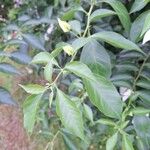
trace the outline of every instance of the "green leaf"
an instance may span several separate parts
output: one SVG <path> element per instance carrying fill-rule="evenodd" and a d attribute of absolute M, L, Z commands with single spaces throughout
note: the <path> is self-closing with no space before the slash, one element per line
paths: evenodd
<path fill-rule="evenodd" d="M 18 45 L 22 44 L 26 45 L 28 44 L 24 41 L 17 39 L 12 39 L 8 40 L 5 44 L 6 45 Z"/>
<path fill-rule="evenodd" d="M 141 10 L 142 9 L 146 6 L 148 2 L 147 2 L 144 0 L 135 0 L 131 8 L 130 13 L 134 13 Z"/>
<path fill-rule="evenodd" d="M 142 43 L 143 45 L 149 41 L 150 41 L 150 29 L 145 33 Z"/>
<path fill-rule="evenodd" d="M 67 130 L 78 137 L 81 137 L 79 138 L 84 139 L 84 134 L 83 129 L 84 131 L 82 116 L 79 109 L 77 108 L 75 103 L 74 102 L 70 100 L 70 98 L 61 91 L 58 89 L 57 88 L 56 101 L 56 109 L 57 113 L 61 120 L 63 125 L 64 125 Z"/>
<path fill-rule="evenodd" d="M 150 118 L 145 116 L 134 116 L 133 121 L 134 128 L 137 134 L 140 138 L 144 145 L 145 149 L 150 149 Z"/>
<path fill-rule="evenodd" d="M 98 9 L 94 11 L 90 16 L 90 20 L 91 22 L 94 21 L 100 20 L 101 18 L 113 15 L 117 14 L 114 12 L 114 11 L 106 9 Z"/>
<path fill-rule="evenodd" d="M 68 88 L 69 92 L 70 93 L 75 90 L 79 91 L 77 90 L 83 90 L 83 85 L 80 79 L 76 79 L 73 81 L 72 82 L 69 86 L 69 90 Z"/>
<path fill-rule="evenodd" d="M 39 25 L 44 24 L 49 24 L 49 18 L 45 17 L 41 17 L 40 19 L 30 19 L 25 22 L 22 26 L 22 27 L 26 27 L 27 25 L 28 28 L 32 28 Z"/>
<path fill-rule="evenodd" d="M 136 66 L 134 65 L 136 64 L 130 63 L 125 62 L 127 63 L 122 63 L 121 65 L 121 63 L 116 65 L 115 68 L 118 69 L 116 70 L 120 72 L 131 71 L 138 71 L 138 67 Z"/>
<path fill-rule="evenodd" d="M 11 75 L 16 74 L 20 74 L 20 73 L 15 67 L 10 64 L 6 63 L 0 63 L 0 72 L 6 73 L 9 74 L 13 74 Z"/>
<path fill-rule="evenodd" d="M 20 87 L 22 87 L 27 93 L 34 94 L 39 94 L 44 93 L 45 89 L 46 91 L 45 87 L 42 86 L 37 84 L 29 84 L 27 85 L 20 85 Z"/>
<path fill-rule="evenodd" d="M 46 64 L 50 62 L 52 62 L 52 64 L 58 65 L 57 61 L 54 59 L 52 55 L 47 52 L 41 52 L 36 55 L 34 57 L 31 63 L 40 64 Z"/>
<path fill-rule="evenodd" d="M 121 22 L 127 33 L 129 33 L 131 25 L 130 17 L 128 12 L 126 8 L 120 1 L 116 0 L 102 0 L 102 2 L 105 2 L 109 4 L 110 6 L 111 4 L 111 6 L 116 12 Z"/>
<path fill-rule="evenodd" d="M 114 81 L 113 80 L 113 84 L 117 87 L 126 87 L 130 89 L 132 88 L 132 84 L 128 81 L 125 81 L 121 80 L 123 81 L 120 80 L 116 81 L 118 80 Z"/>
<path fill-rule="evenodd" d="M 77 146 L 73 143 L 72 139 L 69 138 L 71 137 L 66 136 L 68 135 L 62 134 L 63 136 L 64 141 L 66 145 L 68 148 L 67 150 L 79 150 L 75 147 Z"/>
<path fill-rule="evenodd" d="M 132 113 L 136 115 L 141 115 L 145 114 L 150 113 L 150 109 L 148 109 L 141 107 L 138 107 L 134 108 L 130 110 L 131 112 Z"/>
<path fill-rule="evenodd" d="M 118 134 L 119 133 L 116 133 L 110 137 L 107 141 L 106 146 L 106 150 L 113 150 L 117 142 Z"/>
<path fill-rule="evenodd" d="M 88 105 L 85 104 L 83 105 L 84 109 L 84 113 L 87 119 L 89 119 L 93 124 L 93 113 L 91 109 Z"/>
<path fill-rule="evenodd" d="M 28 97 L 27 97 L 23 105 L 24 121 L 24 126 L 30 134 L 31 133 L 32 133 L 34 126 L 34 125 L 36 121 L 36 116 L 40 101 L 41 97 L 41 95 L 32 95 Z"/>
<path fill-rule="evenodd" d="M 16 103 L 9 92 L 9 91 L 4 88 L 0 86 L 0 104 L 14 105 L 16 105 Z"/>
<path fill-rule="evenodd" d="M 149 90 L 140 90 L 136 92 L 138 93 L 136 94 L 138 94 L 140 99 L 149 106 L 150 106 L 150 97 Z"/>
<path fill-rule="evenodd" d="M 134 43 L 128 40 L 121 35 L 117 33 L 110 31 L 103 31 L 92 35 L 91 37 L 94 38 L 99 39 L 110 44 L 110 45 L 120 48 L 128 50 L 135 50 L 143 53 L 141 49 Z"/>
<path fill-rule="evenodd" d="M 34 35 L 30 34 L 22 34 L 23 37 L 26 42 L 30 44 L 33 48 L 37 48 L 36 49 L 45 51 L 44 45 L 43 44 L 40 40 L 39 38 Z"/>
<path fill-rule="evenodd" d="M 150 63 L 145 63 L 144 67 L 148 67 L 146 68 L 150 69 Z"/>
<path fill-rule="evenodd" d="M 133 80 L 133 78 L 130 74 L 122 73 L 118 73 L 116 74 L 111 77 L 111 81 L 118 81 L 125 80 L 123 81 Z"/>
<path fill-rule="evenodd" d="M 145 89 L 146 89 L 150 90 L 150 78 L 149 80 L 145 78 L 141 78 L 136 84 L 136 85 Z"/>
<path fill-rule="evenodd" d="M 93 74 L 89 68 L 88 67 L 88 66 L 83 63 L 77 61 L 73 61 L 75 62 L 68 63 L 65 67 L 64 69 L 73 73 L 82 78 L 88 79 L 91 80 L 95 80 L 95 78 Z"/>
<path fill-rule="evenodd" d="M 77 20 L 73 20 L 68 23 L 71 25 L 71 28 L 75 33 L 80 34 L 81 32 L 81 23 Z"/>
<path fill-rule="evenodd" d="M 130 32 L 130 39 L 134 42 L 138 42 L 141 38 L 140 37 L 144 24 L 146 17 L 150 11 L 146 11 L 144 12 L 137 17 L 132 24 Z"/>
<path fill-rule="evenodd" d="M 56 44 L 56 46 L 54 50 L 52 51 L 50 55 L 54 57 L 54 58 L 58 56 L 63 49 L 64 46 L 68 45 L 68 43 L 63 42 L 59 42 L 61 43 Z"/>
<path fill-rule="evenodd" d="M 122 143 L 124 144 L 122 144 L 123 148 L 123 150 L 134 150 L 133 146 L 129 138 L 128 134 L 124 133 L 122 139 L 123 137 L 122 141 L 123 139 Z"/>
<path fill-rule="evenodd" d="M 10 55 L 10 59 L 18 63 L 23 64 L 29 64 L 30 63 L 32 59 L 31 58 L 28 54 L 20 52 L 21 51 L 15 51 L 17 52 L 12 52 Z"/>
<path fill-rule="evenodd" d="M 145 32 L 149 30 L 147 29 L 150 29 L 150 12 L 149 12 L 145 19 L 145 20 L 143 28 L 141 35 L 141 36 L 144 35 Z"/>
<path fill-rule="evenodd" d="M 81 48 L 90 41 L 90 38 L 85 38 L 81 37 L 76 39 L 72 42 L 72 46 L 76 52 L 78 50 Z"/>
<path fill-rule="evenodd" d="M 116 89 L 111 82 L 103 77 L 100 76 L 96 78 L 98 80 L 94 81 L 85 79 L 84 81 L 85 87 L 91 102 L 103 113 L 107 116 L 113 118 L 120 118 L 122 110 L 122 103 L 121 98 L 119 94 Z"/>
<path fill-rule="evenodd" d="M 85 12 L 83 8 L 79 5 L 75 6 L 75 7 L 70 9 L 69 11 L 65 12 L 61 18 L 61 19 L 65 21 L 66 20 L 70 20 L 74 18 L 75 13 L 79 11 L 84 12 Z"/>
<path fill-rule="evenodd" d="M 26 21 L 22 26 L 23 27 L 27 26 L 30 27 L 34 27 L 41 24 L 40 19 L 30 19 Z"/>
<path fill-rule="evenodd" d="M 52 80 L 53 66 L 51 62 L 49 62 L 44 68 L 44 76 L 47 81 L 51 82 Z"/>
<path fill-rule="evenodd" d="M 111 126 L 115 126 L 116 125 L 115 122 L 111 121 L 113 120 L 107 119 L 105 119 L 103 118 L 98 120 L 94 123 L 98 123 Z"/>
<path fill-rule="evenodd" d="M 145 147 L 142 141 L 138 138 L 136 139 L 137 143 L 137 146 L 139 150 L 144 150 L 145 148 Z"/>
<path fill-rule="evenodd" d="M 84 46 L 80 57 L 81 62 L 82 62 L 89 66 L 89 67 L 92 71 L 93 73 L 104 76 L 104 77 L 109 78 L 111 74 L 111 68 L 110 57 L 104 47 L 100 45 L 97 41 L 93 40 L 91 41 Z"/>

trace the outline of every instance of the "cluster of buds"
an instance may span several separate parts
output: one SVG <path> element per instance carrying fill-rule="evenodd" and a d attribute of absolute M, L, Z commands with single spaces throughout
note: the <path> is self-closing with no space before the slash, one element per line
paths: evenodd
<path fill-rule="evenodd" d="M 15 9 L 16 8 L 20 7 L 23 3 L 22 0 L 13 0 L 14 4 Z"/>
<path fill-rule="evenodd" d="M 50 24 L 44 36 L 46 42 L 47 41 L 49 40 L 49 36 L 50 36 L 54 28 L 54 25 L 52 24 Z"/>

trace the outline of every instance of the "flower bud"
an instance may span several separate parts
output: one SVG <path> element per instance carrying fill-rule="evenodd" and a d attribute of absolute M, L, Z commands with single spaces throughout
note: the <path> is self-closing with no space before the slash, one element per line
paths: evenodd
<path fill-rule="evenodd" d="M 72 56 L 74 53 L 75 52 L 72 46 L 68 45 L 67 45 L 63 47 L 63 50 L 70 56 Z"/>
<path fill-rule="evenodd" d="M 58 22 L 61 29 L 65 32 L 69 32 L 71 29 L 70 23 L 69 25 L 66 21 L 62 21 L 62 20 L 58 18 Z"/>

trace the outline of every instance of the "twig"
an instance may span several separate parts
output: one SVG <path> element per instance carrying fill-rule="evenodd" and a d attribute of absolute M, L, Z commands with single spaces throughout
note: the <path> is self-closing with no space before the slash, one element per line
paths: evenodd
<path fill-rule="evenodd" d="M 44 150 L 48 150 L 49 146 L 51 145 L 51 146 L 50 150 L 53 150 L 55 140 L 60 132 L 59 130 L 58 130 L 51 141 L 47 143 L 47 144 Z"/>
<path fill-rule="evenodd" d="M 149 53 L 144 60 L 142 64 L 136 77 L 133 84 L 133 89 L 135 92 L 136 87 L 136 83 L 140 76 L 145 64 L 149 57 Z"/>

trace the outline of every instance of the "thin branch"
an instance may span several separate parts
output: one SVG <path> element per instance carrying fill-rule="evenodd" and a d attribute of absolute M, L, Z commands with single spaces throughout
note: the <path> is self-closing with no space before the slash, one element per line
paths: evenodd
<path fill-rule="evenodd" d="M 149 57 L 149 53 L 144 60 L 142 64 L 136 77 L 133 84 L 133 89 L 135 92 L 136 88 L 136 84 L 138 80 L 141 75 L 141 73 L 143 69 L 145 64 Z"/>
<path fill-rule="evenodd" d="M 51 141 L 47 143 L 47 144 L 44 150 L 48 150 L 49 146 L 51 146 L 50 149 L 51 150 L 53 150 L 54 144 L 55 141 L 57 137 L 60 132 L 59 130 L 58 130 Z"/>
<path fill-rule="evenodd" d="M 88 13 L 87 14 L 87 22 L 85 30 L 83 34 L 83 37 L 85 37 L 88 31 L 90 24 L 90 16 L 92 12 L 94 5 L 92 2 Z"/>

